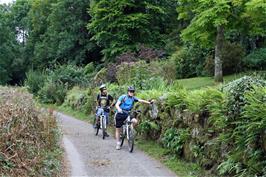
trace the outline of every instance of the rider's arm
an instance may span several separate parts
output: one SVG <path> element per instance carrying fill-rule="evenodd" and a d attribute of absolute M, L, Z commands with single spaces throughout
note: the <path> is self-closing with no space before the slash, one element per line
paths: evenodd
<path fill-rule="evenodd" d="M 115 105 L 116 101 L 114 98 L 110 106 L 113 107 Z"/>
<path fill-rule="evenodd" d="M 148 104 L 152 104 L 153 102 L 152 101 L 148 101 L 141 99 L 140 99 L 136 97 L 134 97 L 134 101 L 137 102 Z"/>
<path fill-rule="evenodd" d="M 122 109 L 120 107 L 121 102 L 122 101 L 118 100 L 115 106 L 118 112 L 122 112 Z"/>
<path fill-rule="evenodd" d="M 138 99 L 138 102 L 147 104 L 151 104 L 152 102 L 140 99 Z"/>
<path fill-rule="evenodd" d="M 125 101 L 125 95 L 123 95 L 119 97 L 115 106 L 118 112 L 122 112 L 122 108 L 121 110 L 120 105 L 123 104 L 121 103 Z"/>

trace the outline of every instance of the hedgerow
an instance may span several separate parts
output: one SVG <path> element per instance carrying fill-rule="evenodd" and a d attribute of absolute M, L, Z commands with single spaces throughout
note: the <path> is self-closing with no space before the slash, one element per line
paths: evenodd
<path fill-rule="evenodd" d="M 35 104 L 33 100 L 32 95 L 28 94 L 25 90 L 13 88 L 6 88 L 0 87 L 0 165 L 0 172 L 1 176 L 59 176 L 59 172 L 61 168 L 61 150 L 58 143 L 59 135 L 57 128 L 56 121 L 54 117 L 44 112 L 42 112 L 35 108 Z"/>

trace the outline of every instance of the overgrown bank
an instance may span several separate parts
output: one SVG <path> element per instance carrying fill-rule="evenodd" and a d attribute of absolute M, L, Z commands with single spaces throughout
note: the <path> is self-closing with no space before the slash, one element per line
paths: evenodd
<path fill-rule="evenodd" d="M 61 166 L 61 150 L 58 143 L 59 135 L 54 117 L 44 112 L 39 111 L 36 107 L 31 94 L 27 93 L 24 89 L 5 87 L 0 87 L 0 174 L 4 176 L 58 176 Z"/>

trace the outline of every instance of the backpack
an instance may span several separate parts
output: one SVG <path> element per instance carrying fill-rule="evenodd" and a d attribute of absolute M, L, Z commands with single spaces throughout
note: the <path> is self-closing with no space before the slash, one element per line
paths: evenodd
<path fill-rule="evenodd" d="M 121 101 L 120 105 L 119 106 L 125 102 L 127 95 L 125 95 Z M 116 106 L 116 104 L 118 100 L 117 100 L 115 104 Z M 115 110 L 117 110 L 116 107 Z"/>
<path fill-rule="evenodd" d="M 124 103 L 127 97 L 127 95 L 125 95 L 122 100 L 120 104 L 120 105 Z"/>

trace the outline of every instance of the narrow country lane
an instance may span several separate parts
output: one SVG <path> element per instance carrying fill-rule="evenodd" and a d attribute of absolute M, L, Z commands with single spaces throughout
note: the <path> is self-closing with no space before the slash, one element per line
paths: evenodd
<path fill-rule="evenodd" d="M 92 125 L 61 113 L 55 113 L 58 121 L 58 123 L 62 130 L 63 134 L 63 143 L 65 147 L 66 155 L 68 161 L 70 174 L 72 176 L 177 176 L 161 164 L 155 160 L 152 159 L 139 150 L 135 149 L 133 153 L 129 153 L 127 150 L 127 144 L 120 150 L 115 150 L 115 140 L 113 137 L 109 137 L 104 140 L 99 136 L 95 136 L 93 131 Z"/>

